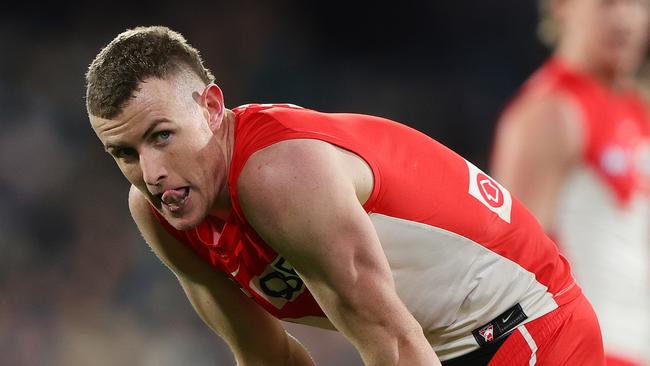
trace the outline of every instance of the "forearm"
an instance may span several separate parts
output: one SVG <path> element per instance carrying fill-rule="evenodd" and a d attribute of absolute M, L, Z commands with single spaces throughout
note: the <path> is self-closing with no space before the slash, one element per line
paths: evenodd
<path fill-rule="evenodd" d="M 300 343 L 285 330 L 281 323 L 263 310 L 249 299 L 245 298 L 240 290 L 233 287 L 231 281 L 223 282 L 220 293 L 228 296 L 220 296 L 210 288 L 187 280 L 180 281 L 190 301 L 198 314 L 208 327 L 224 339 L 230 348 L 238 365 L 247 366 L 313 366 L 314 364 L 308 353 Z M 215 284 L 221 281 L 221 277 L 215 277 L 211 282 Z M 224 302 L 224 299 L 235 300 Z"/>
<path fill-rule="evenodd" d="M 440 363 L 431 346 L 425 338 L 419 325 L 417 324 L 402 324 L 390 326 L 376 326 L 368 327 L 366 331 L 357 331 L 356 337 L 359 341 L 354 341 L 355 345 L 359 351 L 365 364 L 375 366 L 420 365 L 424 366 L 439 365 Z"/>
<path fill-rule="evenodd" d="M 265 355 L 263 359 L 258 355 L 242 350 L 239 352 L 235 352 L 235 356 L 238 366 L 315 366 L 315 363 L 307 351 L 300 342 L 288 333 L 286 333 L 286 341 L 283 346 L 276 347 L 274 352 L 270 352 Z M 267 346 L 273 347 L 271 344 Z"/>
<path fill-rule="evenodd" d="M 403 365 L 424 366 L 439 365 L 438 359 L 425 336 L 421 326 L 398 297 L 390 281 L 381 281 L 381 276 L 369 276 L 361 275 L 352 285 L 340 287 L 331 292 L 327 299 L 321 298 L 326 305 L 328 315 L 338 328 L 354 345 L 359 352 L 365 364 L 374 366 L 395 365 Z"/>
<path fill-rule="evenodd" d="M 366 361 L 367 365 L 388 366 L 398 365 L 401 366 L 415 365 L 430 366 L 440 366 L 439 361 L 428 342 L 422 342 L 421 337 L 413 336 L 397 339 L 393 339 L 391 347 L 387 347 L 382 350 L 368 349 L 362 356 Z"/>

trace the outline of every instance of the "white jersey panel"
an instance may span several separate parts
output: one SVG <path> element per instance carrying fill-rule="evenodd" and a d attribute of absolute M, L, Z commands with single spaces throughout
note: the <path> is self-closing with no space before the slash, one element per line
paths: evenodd
<path fill-rule="evenodd" d="M 545 286 L 537 281 L 534 274 L 527 271 L 516 263 L 491 251 L 470 239 L 437 227 L 380 214 L 372 213 L 370 217 L 375 227 L 392 271 L 399 297 L 422 326 L 427 338 L 441 359 L 445 360 L 453 358 L 478 348 L 478 344 L 473 336 L 472 331 L 490 321 L 515 304 L 519 303 L 528 317 L 524 324 L 557 308 L 557 304 Z"/>
<path fill-rule="evenodd" d="M 641 193 L 625 204 L 621 203 L 594 170 L 588 167 L 582 167 L 574 170 L 561 194 L 559 202 L 556 229 L 559 244 L 571 263 L 573 274 L 598 315 L 606 348 L 629 355 L 645 357 L 650 363 L 650 204 Z"/>

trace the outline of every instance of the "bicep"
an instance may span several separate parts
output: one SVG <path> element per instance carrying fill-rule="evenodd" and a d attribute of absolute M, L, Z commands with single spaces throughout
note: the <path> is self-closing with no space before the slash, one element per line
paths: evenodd
<path fill-rule="evenodd" d="M 240 179 L 239 196 L 246 216 L 258 233 L 289 261 L 301 276 L 309 289 L 335 326 L 346 334 L 357 347 L 362 347 L 359 339 L 390 334 L 404 334 L 418 327 L 397 295 L 389 265 L 369 216 L 358 201 L 353 182 L 337 161 L 335 150 L 323 142 L 295 142 L 252 158 L 245 168 Z M 295 156 L 300 156 L 300 162 L 296 162 Z"/>
<path fill-rule="evenodd" d="M 323 142 L 308 142 L 307 147 L 301 146 L 292 156 L 301 155 L 300 163 L 296 164 L 294 159 L 285 159 L 272 155 L 250 160 L 240 178 L 240 198 L 245 215 L 261 236 L 288 259 L 304 278 L 337 283 L 341 281 L 338 277 L 343 271 L 347 277 L 354 278 L 357 271 L 348 271 L 363 266 L 382 275 L 389 275 L 389 268 L 375 230 L 366 212 L 358 201 L 353 183 L 337 160 L 335 150 Z"/>
<path fill-rule="evenodd" d="M 281 356 L 286 351 L 287 341 L 286 334 L 281 324 L 252 301 L 231 281 L 222 273 L 217 271 L 202 260 L 188 248 L 167 232 L 153 215 L 147 201 L 133 187 L 129 199 L 129 204 L 133 217 L 145 240 L 155 253 L 176 276 L 193 307 L 204 322 L 227 342 L 239 360 L 254 356 L 262 360 L 271 360 Z"/>
<path fill-rule="evenodd" d="M 552 229 L 558 196 L 570 169 L 580 154 L 582 133 L 579 117 L 574 106 L 564 100 L 548 99 L 535 104 L 531 103 L 506 116 L 500 125 L 495 142 L 495 151 L 492 162 L 491 171 L 494 176 L 531 210 L 546 230 Z"/>

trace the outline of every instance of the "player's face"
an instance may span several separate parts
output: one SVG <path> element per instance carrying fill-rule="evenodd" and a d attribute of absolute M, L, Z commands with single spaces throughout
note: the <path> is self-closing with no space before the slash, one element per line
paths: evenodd
<path fill-rule="evenodd" d="M 650 0 L 560 0 L 559 17 L 563 27 L 563 37 L 576 37 L 578 46 L 587 58 L 614 72 L 630 72 L 637 68 L 645 51 L 648 39 L 650 11 Z"/>
<path fill-rule="evenodd" d="M 224 114 L 222 93 L 214 84 L 207 88 L 197 80 L 180 75 L 166 80 L 151 78 L 144 81 L 121 113 L 113 119 L 106 119 L 90 116 L 92 127 L 129 182 L 139 189 L 154 207 L 176 228 L 182 230 L 196 226 L 213 208 L 218 196 L 226 189 L 227 173 L 226 154 L 219 130 Z"/>

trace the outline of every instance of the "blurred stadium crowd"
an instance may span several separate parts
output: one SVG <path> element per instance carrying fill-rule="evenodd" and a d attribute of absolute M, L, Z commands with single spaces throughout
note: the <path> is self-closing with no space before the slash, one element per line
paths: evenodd
<path fill-rule="evenodd" d="M 485 168 L 494 123 L 504 101 L 548 53 L 535 38 L 536 11 L 534 2 L 500 0 L 496 2 L 456 1 L 403 1 L 387 7 L 338 1 L 315 2 L 246 0 L 197 3 L 154 1 L 91 4 L 71 2 L 0 4 L 0 189 L 5 201 L 0 210 L 0 365 L 232 365 L 232 358 L 226 346 L 199 321 L 172 276 L 146 247 L 129 216 L 126 200 L 128 186 L 91 131 L 85 114 L 83 73 L 97 51 L 123 29 L 141 25 L 164 24 L 184 34 L 201 52 L 225 93 L 228 107 L 251 102 L 289 102 L 324 111 L 349 111 L 385 116 L 419 128 Z M 361 363 L 355 351 L 339 337 L 324 331 L 315 332 L 293 327 L 321 365 L 351 365 Z"/>

